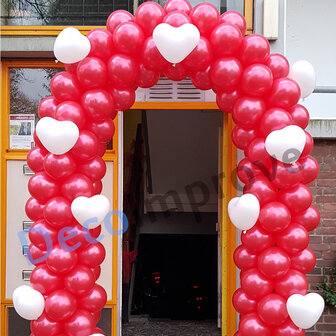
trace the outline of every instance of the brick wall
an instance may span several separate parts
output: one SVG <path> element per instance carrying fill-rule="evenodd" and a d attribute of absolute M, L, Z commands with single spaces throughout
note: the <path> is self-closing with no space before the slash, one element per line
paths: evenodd
<path fill-rule="evenodd" d="M 321 214 L 321 221 L 319 226 L 310 234 L 310 246 L 315 252 L 317 259 L 317 263 L 315 269 L 307 276 L 309 281 L 311 290 L 315 290 L 314 286 L 323 281 L 324 275 L 328 273 L 325 268 L 336 266 L 336 255 L 334 251 L 336 250 L 336 141 L 330 140 L 315 140 L 315 144 L 312 156 L 320 163 L 320 173 L 317 180 L 313 182 L 310 186 L 314 196 L 314 204 L 319 210 Z M 327 308 L 317 325 L 306 333 L 307 336 L 336 336 L 336 308 Z"/>

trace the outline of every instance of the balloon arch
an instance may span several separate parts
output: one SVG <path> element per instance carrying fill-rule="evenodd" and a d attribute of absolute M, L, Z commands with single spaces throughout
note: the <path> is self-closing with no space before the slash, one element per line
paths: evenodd
<path fill-rule="evenodd" d="M 36 265 L 30 280 L 32 287 L 23 286 L 16 289 L 13 295 L 14 306 L 19 314 L 30 321 L 33 336 L 56 335 L 84 336 L 103 333 L 96 325 L 106 301 L 106 291 L 95 282 L 100 275 L 100 266 L 105 256 L 104 246 L 93 239 L 100 235 L 100 225 L 110 208 L 108 200 L 100 194 L 106 167 L 102 158 L 108 141 L 115 135 L 113 121 L 118 111 L 127 110 L 134 104 L 136 87 L 149 88 L 156 84 L 161 74 L 176 82 L 189 76 L 197 89 L 212 90 L 216 93 L 218 106 L 225 113 L 231 113 L 236 124 L 232 134 L 233 143 L 246 154 L 238 166 L 238 177 L 245 184 L 244 195 L 230 201 L 228 210 L 232 223 L 242 230 L 241 243 L 233 255 L 236 264 L 241 270 L 241 287 L 233 295 L 233 305 L 241 316 L 237 336 L 301 336 L 317 321 L 323 310 L 324 300 L 317 294 L 307 294 L 308 284 L 305 274 L 313 269 L 317 258 L 308 246 L 309 234 L 319 224 L 319 213 L 312 203 L 312 195 L 307 185 L 318 176 L 317 161 L 309 155 L 313 147 L 313 139 L 305 130 L 309 121 L 309 112 L 297 101 L 313 91 L 314 72 L 304 61 L 291 69 L 286 58 L 278 54 L 270 54 L 269 42 L 262 36 L 253 34 L 246 37 L 246 22 L 241 14 L 231 11 L 220 15 L 217 9 L 209 3 L 202 3 L 193 8 L 186 0 L 169 0 L 163 8 L 155 2 L 145 2 L 137 9 L 135 16 L 123 10 L 114 11 L 107 20 L 107 29 L 95 29 L 84 36 L 74 28 L 67 28 L 57 36 L 54 48 L 56 58 L 65 63 L 65 71 L 55 75 L 49 84 L 52 96 L 41 100 L 38 111 L 40 120 L 37 124 L 35 138 L 36 146 L 28 154 L 28 164 L 35 173 L 28 185 L 31 196 L 26 205 L 26 214 L 35 222 L 30 231 L 30 258 Z"/>

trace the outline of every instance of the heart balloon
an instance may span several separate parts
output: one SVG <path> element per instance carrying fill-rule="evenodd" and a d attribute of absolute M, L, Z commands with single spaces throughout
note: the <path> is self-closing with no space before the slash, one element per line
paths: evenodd
<path fill-rule="evenodd" d="M 298 126 L 294 125 L 290 125 L 285 127 L 280 130 L 272 131 L 267 137 L 265 141 L 265 146 L 266 150 L 271 156 L 275 158 L 279 161 L 289 164 L 296 162 L 300 157 L 305 146 L 306 138 L 304 130 Z"/>
<path fill-rule="evenodd" d="M 80 33 L 80 31 L 73 27 L 68 27 L 63 30 L 57 37 L 54 44 L 54 54 L 57 59 L 62 62 L 66 64 L 70 64 L 78 62 L 82 60 L 89 54 L 91 49 L 91 45 L 89 39 L 85 36 Z"/>
<path fill-rule="evenodd" d="M 79 130 L 76 124 L 71 121 L 59 121 L 55 119 L 48 117 L 44 117 L 37 123 L 36 128 L 36 133 L 39 139 L 42 143 L 45 148 L 50 152 L 56 155 L 60 155 L 64 154 L 70 150 L 76 143 L 78 139 L 79 135 Z"/>
<path fill-rule="evenodd" d="M 153 32 L 153 39 L 155 44 L 159 51 L 166 60 L 174 64 L 182 61 L 194 50 L 198 43 L 200 39 L 200 33 L 198 29 L 195 25 L 188 23 L 184 24 L 179 27 L 174 27 L 166 23 L 162 23 L 157 25 Z"/>
<path fill-rule="evenodd" d="M 324 309 L 325 303 L 323 297 L 316 293 L 310 293 L 306 295 L 295 294 L 290 296 L 287 301 L 287 310 L 290 317 L 294 324 L 298 327 L 304 329 L 308 329 L 315 325 L 319 319 Z"/>
<path fill-rule="evenodd" d="M 71 210 L 73 215 L 78 222 L 83 225 L 87 221 L 92 219 L 92 223 L 90 222 L 89 228 L 91 229 L 95 228 L 100 225 L 103 220 L 110 210 L 110 203 L 107 197 L 100 195 L 96 195 L 89 198 L 84 196 L 78 197 L 74 199 L 71 205 Z"/>
<path fill-rule="evenodd" d="M 228 207 L 228 211 L 231 222 L 239 229 L 243 230 L 247 230 L 253 227 L 257 221 L 259 216 L 260 210 L 260 205 L 259 201 L 255 195 L 247 193 L 240 197 L 236 197 L 230 200 Z"/>
<path fill-rule="evenodd" d="M 28 286 L 20 286 L 14 290 L 13 295 L 13 299 L 14 307 L 17 313 L 23 318 L 27 320 L 35 320 L 39 318 L 43 312 L 45 304 L 44 296 L 38 291 Z"/>

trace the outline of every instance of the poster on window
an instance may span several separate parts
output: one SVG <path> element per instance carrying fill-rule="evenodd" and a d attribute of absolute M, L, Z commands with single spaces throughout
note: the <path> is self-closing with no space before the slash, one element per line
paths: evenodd
<path fill-rule="evenodd" d="M 34 141 L 33 137 L 35 125 L 35 114 L 10 114 L 10 149 L 31 149 L 34 145 Z"/>

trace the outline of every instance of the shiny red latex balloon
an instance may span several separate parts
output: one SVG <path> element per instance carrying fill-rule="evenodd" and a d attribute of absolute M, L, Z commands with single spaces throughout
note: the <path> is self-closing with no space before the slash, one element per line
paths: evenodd
<path fill-rule="evenodd" d="M 262 298 L 258 303 L 257 311 L 259 316 L 263 322 L 267 324 L 267 325 L 278 326 L 285 322 L 288 317 L 287 309 L 286 306 L 286 302 L 283 297 L 277 294 L 272 293 Z"/>
<path fill-rule="evenodd" d="M 178 27 L 182 25 L 187 23 L 191 23 L 191 19 L 190 18 L 185 12 L 181 11 L 169 11 L 171 12 L 167 13 L 163 19 L 163 23 L 166 23 L 174 27 Z"/>
<path fill-rule="evenodd" d="M 95 284 L 91 291 L 87 294 L 84 295 L 77 298 L 78 302 L 78 306 L 82 309 L 84 309 L 90 312 L 97 312 L 103 309 L 106 303 L 107 297 L 106 291 L 105 291 L 103 287 L 97 284 Z"/>
<path fill-rule="evenodd" d="M 32 320 L 30 326 L 31 326 L 31 330 L 34 335 L 45 336 L 56 336 L 61 334 L 62 330 L 62 323 L 58 322 L 55 321 L 49 318 L 45 312 L 36 320 Z"/>
<path fill-rule="evenodd" d="M 212 85 L 210 78 L 210 66 L 207 66 L 209 67 L 205 70 L 198 71 L 198 70 L 192 72 L 190 76 L 192 82 L 196 88 L 203 90 L 207 90 L 211 89 Z"/>
<path fill-rule="evenodd" d="M 316 257 L 313 251 L 313 250 L 308 247 L 297 254 L 296 254 L 291 257 L 291 268 L 295 269 L 305 274 L 311 272 L 314 268 L 316 264 Z"/>
<path fill-rule="evenodd" d="M 64 329 L 65 333 L 69 336 L 73 336 L 90 335 L 92 334 L 95 327 L 93 318 L 91 314 L 87 311 L 85 310 L 78 309 L 73 315 L 64 322 Z"/>
<path fill-rule="evenodd" d="M 289 73 L 290 67 L 288 60 L 282 55 L 278 54 L 272 54 L 267 58 L 266 63 L 267 67 L 269 67 L 272 72 L 273 76 L 273 79 L 279 79 L 277 78 L 287 77 Z"/>
<path fill-rule="evenodd" d="M 273 282 L 268 279 L 261 273 L 255 268 L 251 269 L 245 271 L 242 277 L 241 282 L 241 287 L 244 291 L 246 293 L 247 297 L 254 300 L 258 300 L 266 295 L 271 293 L 273 290 Z"/>
<path fill-rule="evenodd" d="M 28 186 L 29 193 L 36 199 L 41 203 L 45 203 L 49 199 L 58 195 L 60 191 L 59 184 L 48 175 L 44 172 L 39 172 L 34 175 L 29 179 Z"/>
<path fill-rule="evenodd" d="M 46 154 L 46 152 L 42 149 L 39 147 L 33 147 L 29 152 L 27 156 L 27 163 L 29 167 L 32 171 L 36 173 L 44 170 L 43 163 L 44 158 Z"/>
<path fill-rule="evenodd" d="M 143 65 L 148 69 L 160 72 L 171 64 L 163 57 L 157 48 L 154 41 L 152 37 L 150 37 L 146 39 L 144 43 L 142 57 Z"/>
<path fill-rule="evenodd" d="M 279 130 L 285 127 L 293 124 L 293 122 L 290 114 L 283 109 L 279 108 L 272 108 L 268 110 L 267 110 L 262 117 L 259 124 L 259 129 L 260 133 L 264 135 L 265 137 L 270 133 L 275 130 Z"/>
<path fill-rule="evenodd" d="M 106 142 L 99 142 L 98 145 L 98 156 L 103 157 L 104 153 L 105 154 L 107 147 Z"/>
<path fill-rule="evenodd" d="M 223 13 L 220 18 L 220 23 L 224 23 L 233 25 L 236 26 L 241 32 L 243 37 L 245 35 L 246 31 L 246 22 L 244 16 L 239 13 L 235 11 L 228 11 L 224 13 Z"/>
<path fill-rule="evenodd" d="M 232 300 L 233 305 L 235 309 L 238 313 L 243 315 L 256 312 L 257 308 L 257 302 L 248 298 L 245 293 L 240 287 L 239 289 L 237 289 L 233 295 Z"/>
<path fill-rule="evenodd" d="M 293 106 L 289 111 L 292 117 L 293 123 L 304 129 L 308 126 L 309 122 L 309 113 L 307 109 L 303 106 L 299 104 L 297 104 Z"/>
<path fill-rule="evenodd" d="M 88 56 L 78 63 L 76 74 L 81 86 L 86 89 L 91 89 L 103 87 L 107 84 L 107 70 L 105 62 L 99 58 L 95 57 L 90 57 Z"/>
<path fill-rule="evenodd" d="M 53 77 L 50 83 L 50 90 L 53 96 L 60 102 L 70 100 L 78 101 L 80 98 L 82 93 L 80 87 L 79 83 L 75 75 L 71 73 L 67 72 L 60 72 Z"/>
<path fill-rule="evenodd" d="M 291 265 L 291 261 L 288 255 L 285 251 L 280 248 L 276 246 L 271 247 L 266 249 L 261 252 L 258 258 L 258 268 L 261 273 L 270 279 L 275 279 L 285 275 L 288 271 Z"/>
<path fill-rule="evenodd" d="M 146 2 L 142 4 L 141 4 L 136 11 L 135 15 L 135 19 L 136 23 L 140 25 L 144 32 L 146 37 L 152 35 L 154 29 L 158 24 L 162 22 L 163 18 L 165 15 L 165 10 L 158 4 L 154 2 Z"/>
<path fill-rule="evenodd" d="M 260 119 L 264 113 L 266 109 L 266 105 L 263 100 L 257 98 L 244 96 L 238 99 L 234 105 L 232 114 L 234 121 L 242 127 L 246 129 L 254 129 Z"/>
<path fill-rule="evenodd" d="M 164 6 L 164 9 L 167 13 L 175 11 L 179 11 L 189 14 L 192 8 L 191 4 L 188 1 L 184 0 L 168 0 Z"/>
<path fill-rule="evenodd" d="M 81 106 L 81 105 L 76 102 L 70 101 L 66 101 L 64 102 L 59 104 L 56 110 L 56 112 L 55 116 L 57 120 L 62 121 L 71 121 L 75 123 L 80 130 L 85 124 L 86 120 L 86 116 L 84 111 Z"/>
<path fill-rule="evenodd" d="M 73 269 L 77 264 L 78 260 L 77 252 L 76 251 L 72 251 L 70 252 L 65 250 L 58 245 L 55 245 L 48 258 L 46 259 L 46 263 L 49 269 L 53 272 L 57 274 L 63 274 L 67 273 Z"/>
<path fill-rule="evenodd" d="M 102 179 L 105 175 L 106 171 L 106 165 L 104 161 L 100 156 L 96 156 L 96 157 L 89 161 L 78 166 L 78 167 L 77 171 L 82 174 L 86 175 L 88 177 L 94 182 L 95 182 Z"/>
<path fill-rule="evenodd" d="M 241 181 L 245 184 L 247 184 L 257 176 L 262 174 L 262 173 L 259 168 L 252 164 L 250 160 L 247 158 L 245 158 L 239 162 L 237 169 L 237 175 L 240 180 Z"/>
<path fill-rule="evenodd" d="M 95 281 L 97 281 L 100 276 L 101 272 L 101 267 L 99 266 L 97 266 L 93 269 L 91 269 L 94 275 Z"/>
<path fill-rule="evenodd" d="M 58 101 L 52 96 L 51 96 L 44 98 L 39 104 L 38 108 L 38 112 L 39 118 L 48 117 L 55 118 L 55 114 L 58 103 Z"/>
<path fill-rule="evenodd" d="M 54 229 L 59 229 L 67 225 L 70 225 L 74 220 L 71 210 L 71 204 L 66 198 L 59 196 L 52 198 L 46 203 L 43 211 L 44 217 L 48 223 L 54 227 Z"/>
<path fill-rule="evenodd" d="M 68 64 L 64 64 L 65 70 L 70 73 L 75 74 L 76 74 L 77 68 L 79 62 L 75 62 L 77 63 Z"/>
<path fill-rule="evenodd" d="M 57 240 L 57 232 L 54 227 L 51 226 L 47 224 L 47 223 L 44 219 L 40 219 L 34 223 L 31 227 L 29 231 L 29 238 L 32 243 L 40 249 L 44 251 L 51 248 L 53 247 L 46 244 L 50 244 L 50 238 L 53 245 Z"/>
<path fill-rule="evenodd" d="M 33 244 L 30 244 L 29 246 L 30 256 L 28 253 L 27 255 L 31 263 L 35 265 L 33 266 L 38 266 L 43 264 L 44 262 L 45 261 L 41 261 L 37 263 L 37 260 L 44 257 L 46 255 L 47 251 L 40 250 L 38 247 Z"/>
<path fill-rule="evenodd" d="M 93 190 L 92 194 L 95 195 L 97 195 L 101 193 L 102 189 L 102 182 L 100 181 L 95 181 L 93 184 Z"/>
<path fill-rule="evenodd" d="M 242 270 L 246 270 L 248 269 L 257 267 L 257 255 L 250 253 L 248 249 L 243 245 L 239 245 L 236 249 L 233 256 L 234 261 L 237 267 Z"/>
<path fill-rule="evenodd" d="M 98 323 L 101 317 L 101 311 L 97 311 L 99 312 L 91 313 L 91 314 L 93 318 L 95 326 Z M 100 334 L 104 335 L 103 331 L 101 329 L 97 328 L 95 328 L 93 332 L 96 333 L 102 333 Z"/>
<path fill-rule="evenodd" d="M 107 30 L 105 29 L 97 28 L 92 30 L 85 36 L 89 39 L 91 47 L 91 49 L 89 55 L 90 56 L 99 58 L 105 61 L 106 61 L 111 57 L 114 50 L 113 41 L 113 37 L 111 33 Z"/>
<path fill-rule="evenodd" d="M 90 244 L 89 246 L 82 250 L 78 253 L 78 259 L 79 263 L 87 266 L 90 268 L 94 268 L 99 265 L 104 261 L 106 253 L 105 250 L 104 246 L 100 243 L 99 242 L 95 244 Z"/>
<path fill-rule="evenodd" d="M 257 176 L 253 181 L 250 181 L 249 185 L 245 185 L 244 190 L 244 194 L 246 193 L 250 193 L 256 196 L 258 199 L 261 206 L 269 202 L 274 202 L 278 195 L 277 191 L 269 181 L 267 178 L 261 176 Z"/>
<path fill-rule="evenodd" d="M 316 159 L 310 156 L 307 156 L 299 160 L 299 162 L 301 165 L 303 169 L 302 170 L 302 177 L 301 182 L 304 184 L 308 184 L 312 182 L 318 177 L 319 171 L 319 165 Z"/>
<path fill-rule="evenodd" d="M 112 88 L 110 91 L 115 103 L 115 110 L 119 111 L 123 111 L 127 110 L 132 107 L 135 101 L 135 90 L 133 89 L 120 89 Z"/>
<path fill-rule="evenodd" d="M 96 136 L 91 132 L 87 130 L 83 130 L 79 132 L 79 137 L 76 143 L 70 152 L 73 156 L 73 157 L 79 161 L 86 161 L 91 160 L 98 155 L 98 140 Z"/>
<path fill-rule="evenodd" d="M 133 57 L 137 58 L 142 49 L 143 44 L 145 39 L 144 33 L 139 25 L 132 21 L 128 21 L 119 25 L 114 31 L 113 36 L 114 47 L 118 53 L 129 55 Z"/>
<path fill-rule="evenodd" d="M 274 284 L 275 292 L 283 297 L 287 300 L 291 295 L 296 294 L 306 295 L 308 288 L 308 282 L 304 274 L 296 270 L 290 269 L 284 276 L 279 279 L 276 279 Z"/>
<path fill-rule="evenodd" d="M 207 69 L 211 63 L 213 59 L 213 54 L 211 46 L 209 40 L 204 37 L 201 36 L 201 37 L 196 47 L 182 62 L 183 65 L 190 71 L 202 71 Z"/>
<path fill-rule="evenodd" d="M 47 174 L 51 177 L 56 180 L 61 180 L 68 177 L 72 174 L 73 174 L 76 169 L 76 163 L 72 156 L 68 154 L 57 155 L 50 153 L 45 156 L 43 164 L 45 170 Z"/>
<path fill-rule="evenodd" d="M 64 197 L 71 201 L 80 196 L 91 197 L 93 188 L 91 180 L 89 178 L 82 174 L 73 174 L 63 182 L 62 189 L 62 193 Z"/>
<path fill-rule="evenodd" d="M 274 328 L 272 332 L 272 336 L 305 336 L 305 330 L 303 329 L 298 328 L 289 318 L 286 322 L 284 322 L 281 326 Z"/>
<path fill-rule="evenodd" d="M 248 147 L 247 154 L 248 159 L 255 165 L 266 175 L 268 175 L 270 170 L 274 165 L 272 158 L 267 151 L 265 146 L 265 142 L 264 139 L 260 138 L 256 138 L 250 142 Z"/>
<path fill-rule="evenodd" d="M 111 33 L 115 32 L 114 31 L 118 26 L 119 25 L 125 22 L 135 21 L 134 20 L 134 16 L 129 12 L 125 10 L 115 10 L 117 11 L 113 11 L 108 18 L 106 24 L 107 30 Z"/>
<path fill-rule="evenodd" d="M 252 34 L 245 37 L 242 43 L 240 51 L 240 59 L 245 66 L 247 66 L 251 64 L 258 63 L 264 64 L 269 56 L 270 52 L 270 48 L 269 43 L 266 38 L 260 35 Z"/>
<path fill-rule="evenodd" d="M 301 155 L 301 159 L 302 158 L 310 154 L 313 148 L 314 142 L 314 141 L 312 137 L 309 133 L 305 131 L 306 138 L 306 142 L 305 146 Z"/>
<path fill-rule="evenodd" d="M 111 118 L 108 118 L 101 122 L 93 122 L 87 123 L 86 128 L 90 131 L 95 134 L 99 142 L 108 142 L 113 136 L 115 132 L 115 128 L 114 123 Z"/>
<path fill-rule="evenodd" d="M 174 81 L 180 81 L 184 79 L 188 76 L 188 72 L 186 68 L 180 63 L 174 65 L 172 65 L 167 68 L 164 73 L 166 77 Z"/>
<path fill-rule="evenodd" d="M 63 278 L 60 276 L 52 272 L 47 266 L 48 265 L 42 265 L 35 268 L 34 269 L 30 277 L 30 282 L 33 288 L 38 291 L 43 295 L 48 295 L 52 292 L 59 289 L 63 288 Z"/>
<path fill-rule="evenodd" d="M 74 295 L 68 291 L 63 289 L 59 289 L 49 294 L 45 301 L 45 311 L 48 316 L 51 320 L 58 321 L 66 320 L 68 318 L 76 311 L 77 307 L 77 301 Z"/>
<path fill-rule="evenodd" d="M 215 6 L 209 3 L 200 3 L 193 8 L 189 14 L 193 24 L 199 29 L 201 36 L 208 37 L 213 29 L 218 25 L 219 21 L 220 14 Z"/>
<path fill-rule="evenodd" d="M 309 232 L 313 231 L 318 225 L 320 221 L 320 216 L 319 212 L 316 207 L 312 206 L 311 205 L 308 209 L 295 215 L 293 218 L 293 222 L 297 223 L 303 226 Z"/>
<path fill-rule="evenodd" d="M 39 201 L 32 197 L 28 199 L 27 203 L 26 201 L 25 209 L 26 215 L 33 221 L 35 221 L 42 218 L 43 216 L 43 214 L 44 204 L 40 203 Z"/>
<path fill-rule="evenodd" d="M 312 202 L 312 194 L 310 190 L 305 184 L 300 184 L 292 188 L 280 191 L 278 196 L 278 200 L 287 206 L 290 211 L 291 211 L 292 215 L 298 214 L 306 210 L 311 206 Z"/>
<path fill-rule="evenodd" d="M 86 247 L 89 245 L 89 241 L 94 238 L 92 232 L 92 230 L 88 230 L 78 223 L 76 223 L 66 227 L 63 233 L 64 241 L 65 239 L 65 244 L 71 248 L 75 248 L 77 252 Z"/>
<path fill-rule="evenodd" d="M 244 234 L 242 231 L 241 238 L 242 242 L 249 252 L 254 254 L 258 254 L 263 250 L 272 246 L 275 244 L 275 240 L 273 236 L 270 235 L 265 231 L 257 224 L 255 226 L 248 230 Z"/>
<path fill-rule="evenodd" d="M 252 314 L 248 314 L 241 317 L 239 324 L 239 332 L 240 332 L 242 336 L 271 336 L 272 332 L 271 333 L 271 328 L 265 325 L 261 319 L 259 318 L 257 314 L 253 313 Z"/>
<path fill-rule="evenodd" d="M 157 71 L 147 69 L 143 64 L 140 64 L 139 69 L 139 76 L 137 81 L 137 85 L 142 88 L 149 88 L 153 86 L 158 82 L 160 75 L 161 74 Z"/>
<path fill-rule="evenodd" d="M 36 133 L 36 129 L 35 129 L 33 134 L 33 138 L 35 145 L 35 146 L 40 147 L 41 151 L 42 149 L 46 154 L 48 151 L 43 145 L 39 139 Z"/>
<path fill-rule="evenodd" d="M 88 293 L 92 289 L 94 285 L 94 277 L 93 273 L 89 267 L 82 265 L 77 265 L 68 273 L 64 277 L 64 284 L 65 288 L 75 295 L 84 295 Z"/>
<path fill-rule="evenodd" d="M 303 174 L 304 170 L 302 165 L 298 161 L 291 164 L 286 164 L 282 162 L 275 160 L 272 169 L 269 174 L 271 178 L 273 185 L 281 189 L 287 189 L 293 187 L 301 182 L 302 182 Z"/>
<path fill-rule="evenodd" d="M 262 207 L 260 211 L 259 220 L 261 227 L 265 230 L 270 234 L 279 233 L 287 228 L 291 221 L 291 215 L 289 209 L 283 204 L 279 202 L 269 202 Z"/>
<path fill-rule="evenodd" d="M 222 112 L 228 113 L 232 113 L 235 105 L 239 97 L 239 94 L 237 90 L 236 90 L 232 92 L 228 92 L 220 91 L 216 94 L 216 101 L 219 108 Z"/>
<path fill-rule="evenodd" d="M 246 150 L 250 144 L 258 135 L 255 129 L 247 130 L 244 129 L 238 125 L 236 125 L 233 130 L 231 134 L 232 140 L 236 147 L 242 150 Z"/>

